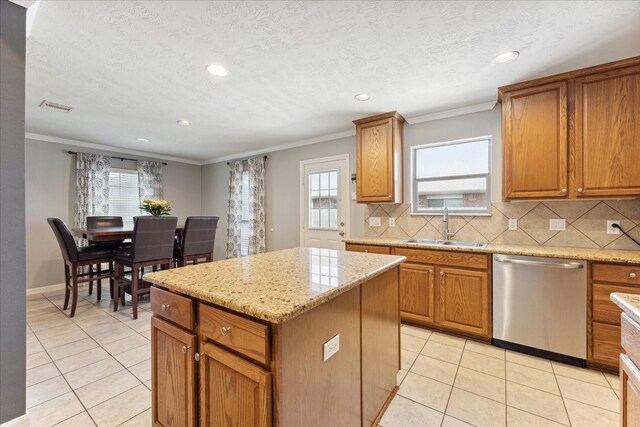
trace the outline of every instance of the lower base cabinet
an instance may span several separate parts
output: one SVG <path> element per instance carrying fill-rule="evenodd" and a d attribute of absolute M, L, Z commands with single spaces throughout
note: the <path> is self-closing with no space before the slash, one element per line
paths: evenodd
<path fill-rule="evenodd" d="M 472 334 L 491 338 L 490 286 L 487 272 L 467 269 L 441 267 L 439 270 L 438 289 L 439 303 L 436 312 L 436 323 L 440 326 L 466 334 Z"/>
<path fill-rule="evenodd" d="M 199 362 L 200 374 L 200 393 L 201 425 L 208 426 L 267 426 L 271 424 L 271 373 L 229 352 L 209 343 L 201 342 Z"/>

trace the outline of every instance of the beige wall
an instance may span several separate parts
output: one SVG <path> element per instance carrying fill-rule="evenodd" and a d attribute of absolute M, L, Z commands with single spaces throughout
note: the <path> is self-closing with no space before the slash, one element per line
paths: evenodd
<path fill-rule="evenodd" d="M 75 188 L 75 157 L 67 154 L 67 150 L 78 151 L 77 147 L 32 140 L 26 140 L 26 212 L 27 288 L 35 288 L 64 282 L 63 270 L 60 251 L 54 236 L 46 221 L 47 217 L 59 217 L 71 228 L 73 223 Z M 183 223 L 188 215 L 201 215 L 201 166 L 173 162 L 169 162 L 164 168 L 164 197 L 172 203 L 173 209 L 172 213 L 179 217 L 179 223 Z M 135 169 L 135 163 L 128 161 L 121 162 L 114 159 L 112 166 L 127 169 Z M 83 151 L 118 156 L 118 153 L 113 153 L 79 149 Z"/>

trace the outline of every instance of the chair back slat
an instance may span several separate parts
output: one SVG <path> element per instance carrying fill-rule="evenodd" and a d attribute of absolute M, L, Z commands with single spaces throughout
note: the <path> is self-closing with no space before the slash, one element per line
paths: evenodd
<path fill-rule="evenodd" d="M 212 253 L 213 251 L 216 232 L 219 217 L 215 216 L 191 216 L 187 218 L 183 232 L 181 243 L 182 248 L 182 256 L 188 256 Z"/>
<path fill-rule="evenodd" d="M 108 227 L 123 227 L 123 220 L 121 216 L 88 216 L 86 219 L 88 229 Z"/>
<path fill-rule="evenodd" d="M 177 221 L 177 217 L 164 217 L 142 216 L 140 217 L 134 217 L 134 227 L 131 246 L 131 258 L 134 263 L 156 260 L 167 259 L 171 259 L 173 255 L 174 238 L 176 233 Z"/>
<path fill-rule="evenodd" d="M 64 260 L 68 262 L 78 262 L 79 256 L 77 245 L 71 233 L 63 221 L 58 218 L 48 218 L 47 220 L 53 231 L 60 248 Z"/>

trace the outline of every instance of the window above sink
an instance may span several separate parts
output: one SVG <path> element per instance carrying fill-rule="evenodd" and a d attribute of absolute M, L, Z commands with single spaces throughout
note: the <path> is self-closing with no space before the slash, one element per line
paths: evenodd
<path fill-rule="evenodd" d="M 445 207 L 449 208 L 449 213 L 455 215 L 489 215 L 491 211 L 491 136 L 473 138 L 411 147 L 411 214 L 436 215 L 442 215 Z"/>

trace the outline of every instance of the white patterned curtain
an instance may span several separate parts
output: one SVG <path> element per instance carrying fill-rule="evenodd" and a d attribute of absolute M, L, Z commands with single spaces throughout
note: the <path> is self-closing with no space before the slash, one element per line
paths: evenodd
<path fill-rule="evenodd" d="M 266 159 L 261 157 L 253 159 L 230 162 L 229 197 L 228 206 L 227 258 L 232 258 L 266 252 L 265 215 L 264 190 L 265 184 L 264 176 Z"/>
<path fill-rule="evenodd" d="M 111 166 L 111 157 L 80 152 L 76 154 L 76 215 L 74 221 L 74 227 L 79 228 L 86 228 L 86 216 L 109 215 L 109 177 Z M 86 244 L 82 238 L 80 244 Z"/>
<path fill-rule="evenodd" d="M 144 199 L 163 200 L 163 164 L 159 162 L 137 160 L 137 166 L 139 189 L 139 197 L 141 205 Z"/>

